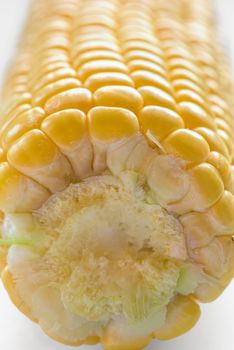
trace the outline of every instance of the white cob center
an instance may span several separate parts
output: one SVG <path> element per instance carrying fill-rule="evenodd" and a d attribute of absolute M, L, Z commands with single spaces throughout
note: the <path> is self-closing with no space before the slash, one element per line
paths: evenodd
<path fill-rule="evenodd" d="M 134 329 L 144 322 L 149 321 L 142 330 L 147 333 L 155 329 L 155 325 L 161 326 L 165 318 L 166 306 L 177 290 L 181 271 L 186 263 L 187 255 L 183 230 L 177 219 L 151 200 L 149 188 L 136 172 L 126 171 L 118 178 L 111 175 L 95 176 L 77 184 L 73 184 L 63 191 L 54 195 L 35 214 L 19 214 L 9 215 L 5 221 L 5 232 L 12 237 L 17 236 L 32 244 L 32 248 L 14 245 L 9 249 L 8 262 L 16 282 L 18 292 L 23 300 L 30 306 L 34 315 L 46 329 L 51 327 L 52 320 L 61 322 L 59 328 L 70 332 L 69 327 L 75 327 L 76 323 L 66 325 L 67 320 L 62 320 L 60 313 L 62 312 L 77 320 L 77 327 L 84 323 L 87 327 L 87 334 L 82 330 L 82 335 L 100 334 L 100 327 L 112 319 L 120 318 L 128 323 Z M 52 311 L 45 299 L 51 292 L 56 305 Z"/>

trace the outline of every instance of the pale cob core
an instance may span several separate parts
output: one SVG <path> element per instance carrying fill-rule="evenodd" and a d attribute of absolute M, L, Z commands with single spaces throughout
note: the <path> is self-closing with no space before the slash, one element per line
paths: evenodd
<path fill-rule="evenodd" d="M 181 265 L 186 260 L 187 255 L 182 227 L 177 220 L 158 205 L 147 202 L 147 196 L 135 174 L 122 174 L 122 180 L 109 175 L 91 178 L 77 185 L 71 185 L 63 192 L 52 197 L 35 215 L 46 232 L 46 239 L 51 238 L 50 246 L 40 263 L 39 276 L 44 270 L 45 278 L 51 281 L 64 284 L 61 291 L 63 302 L 69 310 L 80 315 L 90 321 L 106 321 L 111 317 L 119 317 L 124 314 L 133 325 L 138 322 L 148 318 L 154 311 L 160 309 L 171 297 L 176 287 Z M 31 273 L 37 274 L 38 266 L 35 271 Z M 137 290 L 137 298 L 133 297 Z M 50 268 L 55 263 L 54 269 Z"/>
<path fill-rule="evenodd" d="M 34 2 L 32 11 L 17 58 L 6 82 L 1 105 L 0 194 L 0 209 L 3 214 L 3 239 L 1 245 L 12 246 L 8 249 L 0 248 L 0 269 L 7 265 L 1 276 L 12 299 L 21 310 L 39 323 L 50 336 L 68 344 L 101 342 L 106 350 L 129 349 L 140 349 L 153 338 L 166 339 L 179 335 L 193 326 L 199 317 L 199 308 L 194 299 L 206 302 L 215 299 L 231 281 L 234 271 L 234 247 L 231 237 L 234 231 L 233 129 L 233 87 L 225 58 L 220 49 L 215 28 L 210 0 L 172 0 L 168 2 L 157 0 L 99 0 L 39 0 Z"/>

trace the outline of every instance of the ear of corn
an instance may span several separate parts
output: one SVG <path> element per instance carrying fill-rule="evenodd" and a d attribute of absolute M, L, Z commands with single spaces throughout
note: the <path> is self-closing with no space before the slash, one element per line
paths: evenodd
<path fill-rule="evenodd" d="M 226 59 L 221 52 L 214 23 L 212 5 L 209 0 L 172 0 L 168 2 L 159 0 L 35 0 L 17 56 L 6 80 L 1 104 L 0 165 L 0 204 L 2 227 L 2 236 L 0 240 L 0 268 L 3 282 L 13 302 L 24 313 L 39 324 L 46 334 L 58 341 L 70 345 L 101 343 L 106 350 L 137 350 L 143 348 L 154 338 L 165 340 L 181 335 L 195 325 L 200 315 L 199 302 L 209 302 L 218 297 L 230 282 L 234 274 L 234 245 L 232 239 L 234 228 L 234 191 L 233 168 L 234 149 L 233 88 Z"/>

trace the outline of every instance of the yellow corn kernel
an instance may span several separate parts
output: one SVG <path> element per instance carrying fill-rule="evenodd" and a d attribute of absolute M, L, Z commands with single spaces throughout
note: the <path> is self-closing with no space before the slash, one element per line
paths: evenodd
<path fill-rule="evenodd" d="M 189 70 L 181 68 L 177 68 L 172 71 L 171 76 L 172 80 L 183 79 L 187 79 L 200 86 L 202 85 L 201 81 L 198 76 Z"/>
<path fill-rule="evenodd" d="M 45 114 L 44 110 L 38 107 L 37 107 L 30 109 L 23 113 L 22 113 L 17 116 L 10 122 L 7 125 L 4 129 L 1 136 L 1 141 L 4 149 L 6 150 L 19 138 L 24 134 L 30 130 L 35 128 L 39 128 L 43 119 L 45 118 Z"/>
<path fill-rule="evenodd" d="M 131 73 L 131 76 L 134 82 L 136 87 L 139 88 L 143 86 L 148 86 L 146 85 L 157 87 L 169 93 L 171 93 L 171 86 L 167 80 L 160 75 L 155 73 L 150 72 L 146 70 L 138 70 Z"/>
<path fill-rule="evenodd" d="M 66 67 L 62 68 L 60 68 L 45 75 L 41 78 L 37 84 L 33 84 L 33 91 L 34 93 L 42 88 L 47 85 L 56 81 L 70 77 L 70 78 L 74 78 L 76 77 L 76 73 L 73 69 Z"/>
<path fill-rule="evenodd" d="M 234 188 L 234 184 L 233 173 L 230 165 L 227 159 L 219 153 L 217 152 L 210 152 L 208 159 L 207 157 L 207 162 L 213 165 L 218 171 L 222 178 L 225 188 L 226 189 L 232 192 L 232 191 Z"/>
<path fill-rule="evenodd" d="M 6 266 L 7 264 L 7 248 L 5 247 L 1 247 L 0 250 L 0 274 L 1 276 L 2 272 Z"/>
<path fill-rule="evenodd" d="M 194 297 L 198 300 L 203 303 L 209 303 L 217 299 L 223 292 L 227 287 L 231 281 L 233 277 L 233 276 L 229 277 L 229 281 L 227 278 L 223 279 L 220 279 L 212 278 L 207 275 L 208 276 L 204 281 L 200 283 L 195 293 L 194 292 Z"/>
<path fill-rule="evenodd" d="M 41 48 L 43 50 L 45 50 L 49 48 L 59 48 L 65 51 L 68 50 L 69 46 L 69 42 L 68 37 L 64 36 L 60 34 L 60 36 L 55 36 L 49 37 L 42 43 Z"/>
<path fill-rule="evenodd" d="M 15 286 L 15 284 L 12 276 L 10 272 L 8 267 L 6 267 L 3 271 L 1 275 L 1 278 L 4 286 L 11 300 L 16 307 L 24 314 L 32 320 L 32 321 L 37 322 L 37 320 L 33 317 L 30 309 L 22 300 L 17 293 Z"/>
<path fill-rule="evenodd" d="M 225 111 L 229 112 L 229 108 L 228 105 L 222 97 L 214 94 L 210 96 L 210 101 L 211 101 L 213 105 L 215 105 L 219 107 L 224 111 Z"/>
<path fill-rule="evenodd" d="M 84 113 L 78 110 L 72 109 L 70 110 L 66 110 L 58 112 L 47 117 L 42 124 L 42 129 L 58 146 L 63 148 L 70 147 L 76 144 L 84 135 L 86 131 L 86 119 Z"/>
<path fill-rule="evenodd" d="M 6 155 L 3 149 L 1 147 L 0 150 L 0 163 L 4 162 L 6 159 Z"/>
<path fill-rule="evenodd" d="M 82 65 L 88 62 L 98 60 L 115 60 L 121 62 L 122 60 L 122 58 L 120 54 L 116 52 L 111 51 L 106 49 L 107 50 L 94 50 L 85 52 L 77 56 L 77 57 L 74 62 L 74 67 L 77 69 Z"/>
<path fill-rule="evenodd" d="M 217 124 L 218 129 L 224 130 L 228 135 L 229 133 L 232 138 L 233 136 L 233 130 L 232 128 L 233 124 L 234 123 L 230 122 L 229 123 L 223 119 L 219 118 L 216 118 L 215 120 L 216 126 Z"/>
<path fill-rule="evenodd" d="M 123 45 L 124 49 L 126 52 L 132 50 L 140 50 L 152 53 L 156 55 L 162 56 L 162 52 L 160 48 L 150 43 L 147 43 L 140 40 L 132 40 L 130 41 L 125 43 L 125 45 Z"/>
<path fill-rule="evenodd" d="M 207 103 L 200 95 L 193 91 L 184 89 L 182 89 L 176 93 L 176 100 L 178 103 L 185 102 L 191 102 L 199 106 L 205 110 L 208 110 L 207 105 Z"/>
<path fill-rule="evenodd" d="M 102 25 L 108 28 L 112 29 L 114 26 L 114 22 L 112 18 L 110 16 L 93 13 L 91 16 L 89 12 L 89 15 L 85 15 L 85 13 L 77 22 L 77 23 L 79 26 L 80 27 L 90 25 Z"/>
<path fill-rule="evenodd" d="M 137 34 L 135 31 L 131 30 L 133 28 L 129 28 L 129 32 L 125 30 L 126 26 L 124 26 L 120 36 L 121 38 L 121 40 L 128 41 L 134 41 L 138 39 L 139 39 L 142 41 L 143 41 L 156 45 L 158 44 L 158 42 L 152 33 L 148 32 L 148 33 L 137 31 Z M 132 14 L 133 13 L 125 11 L 125 16 L 126 18 L 129 13 L 129 21 L 132 16 Z M 139 13 L 138 14 L 139 16 Z"/>
<path fill-rule="evenodd" d="M 135 113 L 139 112 L 139 111 L 143 106 L 143 100 L 140 94 L 133 88 L 126 86 L 113 86 L 109 85 L 111 86 L 106 86 L 99 89 L 95 91 L 94 96 L 94 103 L 98 106 L 120 107 L 128 109 Z"/>
<path fill-rule="evenodd" d="M 138 90 L 142 97 L 144 101 L 144 105 L 160 106 L 163 107 L 169 108 L 173 110 L 176 110 L 176 104 L 175 100 L 172 95 L 171 95 L 164 91 L 158 88 L 151 86 L 143 86 L 138 89 Z"/>
<path fill-rule="evenodd" d="M 33 96 L 33 100 L 35 105 L 38 105 L 44 107 L 45 103 L 54 95 L 57 93 L 59 93 L 69 89 L 76 88 L 81 86 L 81 84 L 78 79 L 72 78 L 67 78 L 59 80 L 57 82 L 48 84 L 37 91 Z"/>
<path fill-rule="evenodd" d="M 79 55 L 85 52 L 97 50 L 108 50 L 119 53 L 119 49 L 117 45 L 118 44 L 107 42 L 103 40 L 96 40 L 94 41 L 90 41 L 83 43 L 80 44 L 75 47 L 74 48 L 74 54 L 79 53 Z"/>
<path fill-rule="evenodd" d="M 194 162 L 201 162 L 205 161 L 208 157 L 210 150 L 209 146 L 205 139 L 195 132 L 191 130 L 185 129 L 180 129 L 173 132 L 164 140 L 162 144 L 166 152 L 175 154 L 176 155 L 187 161 Z"/>
<path fill-rule="evenodd" d="M 205 127 L 209 128 L 213 130 L 216 130 L 215 122 L 213 121 L 212 117 L 207 114 L 205 110 L 200 107 L 198 105 L 191 102 L 180 102 L 179 105 L 179 111 L 184 121 L 186 127 L 192 129 L 194 129 L 198 127 Z"/>
<path fill-rule="evenodd" d="M 58 62 L 61 62 L 68 63 L 69 60 L 67 55 L 66 52 L 57 49 L 53 49 L 51 48 L 50 50 L 44 51 L 40 53 L 38 53 L 37 57 L 36 55 L 35 66 L 34 68 L 39 72 L 37 64 L 41 63 L 41 67 L 45 68 L 51 64 Z M 69 65 L 66 66 L 69 67 Z"/>
<path fill-rule="evenodd" d="M 112 322 L 105 331 L 101 342 L 105 350 L 140 350 L 142 349 L 150 343 L 152 339 L 152 336 L 144 337 L 139 336 L 135 337 L 135 336 L 128 335 L 128 333 L 125 329 L 121 327 L 121 323 L 119 328 L 117 328 L 115 322 Z"/>
<path fill-rule="evenodd" d="M 168 306 L 166 320 L 165 325 L 154 333 L 154 338 L 161 340 L 168 340 L 176 337 L 181 335 L 191 329 L 198 322 L 201 313 L 199 305 L 194 301 L 188 297 L 182 296 L 183 295 L 178 295 L 170 302 Z"/>
<path fill-rule="evenodd" d="M 88 114 L 89 130 L 92 137 L 95 139 L 103 141 L 108 141 L 115 140 L 135 134 L 139 130 L 139 126 L 138 121 L 135 114 L 126 109 L 121 108 L 103 107 L 94 107 Z"/>
<path fill-rule="evenodd" d="M 45 57 L 43 62 L 40 63 L 41 68 L 39 71 L 37 65 L 32 73 L 32 79 L 31 83 L 33 87 L 37 81 L 39 81 L 45 78 L 44 77 L 49 75 L 50 74 L 54 74 L 55 71 L 67 69 L 69 68 L 69 62 L 68 64 L 67 60 L 58 60 L 60 59 L 47 63 L 47 61 Z"/>
<path fill-rule="evenodd" d="M 56 335 L 56 336 L 51 332 L 52 331 L 45 328 L 46 327 L 41 326 L 41 327 L 45 334 L 46 334 L 51 338 L 58 342 L 67 346 L 73 346 L 77 347 L 83 345 L 96 345 L 101 340 L 97 337 L 89 337 L 86 339 L 82 341 L 72 341 L 64 340 L 63 338 Z"/>
<path fill-rule="evenodd" d="M 97 40 L 104 39 L 110 43 L 114 41 L 116 44 L 116 39 L 112 32 L 104 31 L 102 32 L 100 31 L 92 33 L 93 32 L 82 33 L 73 40 L 75 40 L 75 44 L 79 44 L 84 43 L 88 41 L 93 41 Z M 93 51 L 89 51 L 87 52 L 92 54 Z M 120 55 L 119 57 L 121 57 Z M 78 31 L 79 33 L 79 30 Z"/>
<path fill-rule="evenodd" d="M 159 65 L 163 68 L 165 67 L 165 63 L 162 58 L 157 55 L 151 53 L 146 51 L 140 50 L 131 50 L 127 52 L 126 51 L 125 57 L 128 62 L 130 62 L 133 60 L 142 60 L 142 59 L 153 63 L 157 65 Z"/>
<path fill-rule="evenodd" d="M 233 155 L 234 149 L 232 141 L 230 137 L 224 130 L 218 129 L 217 133 L 221 138 L 224 142 L 228 150 L 230 156 L 232 157 Z"/>
<path fill-rule="evenodd" d="M 162 77 L 166 77 L 167 75 L 166 71 L 159 65 L 153 63 L 146 60 L 131 60 L 128 65 L 130 72 L 138 71 L 139 70 L 143 70 L 151 72 L 157 74 L 161 75 Z"/>
<path fill-rule="evenodd" d="M 221 197 L 216 204 L 215 204 L 209 209 L 203 213 L 193 212 L 183 215 L 180 218 L 181 223 L 182 223 L 188 244 L 188 246 L 192 249 L 203 247 L 208 245 L 212 241 L 215 236 L 230 236 L 233 234 L 234 226 L 234 221 L 231 215 L 234 205 L 234 197 L 229 191 L 225 191 Z"/>
<path fill-rule="evenodd" d="M 102 72 L 114 72 L 127 73 L 128 70 L 124 64 L 115 60 L 94 60 L 96 61 L 91 61 L 83 64 L 83 65 L 79 67 L 79 77 L 80 77 L 82 81 L 84 81 L 89 77 L 94 74 Z"/>
<path fill-rule="evenodd" d="M 4 115 L 12 114 L 15 109 L 20 106 L 26 104 L 30 104 L 32 100 L 32 97 L 30 93 L 25 93 L 21 95 L 13 95 L 6 104 L 2 107 Z"/>
<path fill-rule="evenodd" d="M 6 212 L 25 212 L 37 209 L 41 206 L 43 202 L 47 200 L 50 194 L 47 190 L 36 182 L 25 176 L 24 176 L 14 169 L 6 162 L 0 164 L 0 210 Z"/>
<path fill-rule="evenodd" d="M 183 128 L 184 124 L 182 118 L 174 111 L 167 108 L 161 107 L 151 106 L 147 106 L 142 109 L 140 113 L 139 118 L 143 131 L 147 136 L 147 132 L 149 132 L 160 141 L 164 139 L 167 135 L 178 129 Z"/>
<path fill-rule="evenodd" d="M 55 18 L 50 22 L 45 24 L 45 26 L 43 26 L 43 32 L 44 34 L 48 34 L 50 32 L 59 31 L 63 32 L 70 29 L 70 24 L 64 17 L 63 19 L 59 18 L 60 19 Z"/>
<path fill-rule="evenodd" d="M 224 230 L 229 228 L 229 229 L 233 230 L 234 222 L 233 218 L 232 211 L 234 207 L 234 198 L 233 194 L 227 191 L 224 191 L 223 195 L 221 197 L 210 210 L 216 221 L 222 226 Z"/>
<path fill-rule="evenodd" d="M 137 134 L 139 130 L 139 125 L 138 120 L 135 114 L 128 109 L 113 107 L 95 107 L 89 111 L 88 116 L 89 133 L 90 133 L 92 143 L 94 147 L 94 158 L 93 167 L 95 172 L 99 172 L 103 171 L 106 167 L 106 152 L 110 144 L 119 140 L 127 138 Z"/>
<path fill-rule="evenodd" d="M 72 171 L 70 165 L 66 159 L 58 150 L 52 142 L 46 136 L 46 135 L 39 130 L 35 129 L 25 134 L 9 149 L 7 157 L 10 164 L 17 169 L 17 170 L 34 179 L 53 192 L 63 189 L 72 180 Z"/>
<path fill-rule="evenodd" d="M 226 157 L 228 158 L 229 157 L 228 150 L 224 142 L 218 134 L 206 127 L 200 127 L 193 130 L 195 131 L 201 135 L 208 143 L 211 151 L 215 151 L 220 153 Z"/>
<path fill-rule="evenodd" d="M 185 197 L 179 202 L 171 205 L 171 209 L 177 213 L 182 214 L 186 213 L 190 211 L 203 211 L 207 209 L 217 202 L 222 195 L 224 190 L 224 186 L 221 178 L 217 170 L 211 165 L 207 163 L 202 163 L 189 170 L 189 174 L 191 178 L 191 182 L 190 189 Z"/>
<path fill-rule="evenodd" d="M 131 78 L 127 75 L 122 73 L 112 72 L 106 73 L 97 73 L 90 76 L 86 81 L 84 85 L 93 92 L 100 88 L 105 86 L 116 85 L 124 85 L 128 86 L 133 87 L 133 82 Z"/>
<path fill-rule="evenodd" d="M 42 129 L 58 147 L 61 152 L 63 152 L 69 160 L 77 177 L 82 178 L 86 177 L 91 171 L 92 165 L 92 160 L 93 154 L 91 144 L 88 137 L 88 134 L 86 117 L 83 112 L 75 109 L 69 109 L 52 114 L 45 119 L 41 127 Z"/>
<path fill-rule="evenodd" d="M 195 83 L 187 79 L 177 79 L 172 82 L 172 86 L 173 85 L 175 91 L 178 92 L 182 90 L 189 90 L 189 91 L 197 93 L 198 95 L 203 97 L 204 95 L 203 90 Z"/>
<path fill-rule="evenodd" d="M 2 122 L 6 123 L 2 125 L 2 129 L 3 131 L 8 122 L 16 117 L 22 113 L 23 113 L 31 108 L 32 108 L 30 104 L 23 104 L 21 105 L 20 105 L 8 114 L 4 114 L 4 116 L 5 116 L 1 122 Z"/>
<path fill-rule="evenodd" d="M 195 73 L 195 74 L 199 74 L 199 71 L 196 65 L 189 60 L 187 60 L 183 58 L 174 58 L 169 61 L 170 70 L 171 69 L 180 68 L 184 68 L 189 70 Z"/>
<path fill-rule="evenodd" d="M 86 112 L 92 107 L 93 103 L 93 99 L 92 94 L 88 89 L 80 88 L 74 88 L 54 95 L 46 102 L 45 107 L 44 107 L 47 114 L 52 114 L 59 111 L 67 109 L 78 109 L 84 111 L 82 112 Z"/>

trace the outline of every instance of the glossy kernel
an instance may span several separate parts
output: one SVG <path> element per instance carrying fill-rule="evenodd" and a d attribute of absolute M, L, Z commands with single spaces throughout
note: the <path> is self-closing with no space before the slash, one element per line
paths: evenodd
<path fill-rule="evenodd" d="M 140 94 L 133 88 L 126 86 L 122 86 L 116 85 L 103 87 L 97 90 L 94 94 L 94 103 L 98 106 L 120 107 L 128 109 L 136 113 L 143 107 L 143 100 Z"/>
<path fill-rule="evenodd" d="M 88 62 L 96 60 L 110 60 L 122 61 L 122 58 L 120 54 L 116 52 L 111 51 L 106 49 L 107 50 L 94 50 L 85 52 L 79 55 L 75 61 L 74 60 L 74 65 L 77 70 L 81 65 L 82 65 Z"/>
<path fill-rule="evenodd" d="M 200 162 L 205 161 L 208 157 L 210 150 L 209 146 L 205 139 L 195 132 L 191 130 L 185 129 L 181 129 L 176 131 L 175 131 L 168 136 L 163 142 L 163 146 L 168 153 L 172 153 L 179 156 L 187 161 L 194 162 Z"/>
<path fill-rule="evenodd" d="M 18 167 L 36 167 L 40 166 L 47 165 L 54 159 L 56 152 L 56 148 L 50 140 L 39 130 L 32 130 L 24 135 L 18 142 L 13 145 L 8 152 L 8 158 L 12 164 Z"/>
<path fill-rule="evenodd" d="M 161 89 L 164 91 L 171 93 L 172 89 L 171 90 L 171 86 L 167 80 L 159 75 L 145 70 L 138 70 L 140 71 L 135 71 L 131 73 L 131 76 L 135 84 L 136 88 L 139 88 L 143 86 L 147 86 L 149 85 L 160 88 Z"/>
<path fill-rule="evenodd" d="M 97 139 L 104 141 L 109 141 L 132 135 L 139 131 L 139 126 L 137 118 L 134 113 L 126 109 L 121 108 L 103 107 L 96 107 L 89 111 L 88 115 L 89 129 L 91 136 Z"/>
<path fill-rule="evenodd" d="M 166 77 L 166 71 L 159 65 L 153 63 L 146 60 L 132 60 L 128 63 L 129 71 L 132 72 L 140 70 L 143 70 L 158 74 L 162 76 L 162 77 Z"/>
<path fill-rule="evenodd" d="M 122 73 L 110 72 L 106 72 L 108 73 L 97 73 L 90 76 L 86 81 L 84 85 L 93 92 L 100 88 L 105 86 L 116 85 L 124 85 L 132 87 L 134 86 L 132 79 L 127 75 Z"/>
<path fill-rule="evenodd" d="M 67 109 L 71 109 L 75 108 L 84 111 L 82 112 L 86 112 L 92 107 L 93 103 L 93 98 L 92 94 L 88 89 L 82 88 L 76 88 L 74 89 L 70 89 L 53 96 L 46 102 L 45 106 L 45 110 L 47 114 L 52 114 L 59 111 Z"/>
<path fill-rule="evenodd" d="M 66 187 L 66 185 L 72 181 L 73 174 L 70 165 L 66 159 L 58 150 L 52 141 L 42 132 L 39 130 L 35 129 L 28 132 L 21 137 L 9 150 L 7 156 L 9 163 L 19 171 L 37 181 L 53 192 L 60 190 Z"/>
<path fill-rule="evenodd" d="M 52 114 L 46 118 L 42 124 L 42 129 L 58 146 L 67 147 L 72 147 L 74 143 L 79 142 L 84 135 L 86 131 L 86 117 L 82 111 L 71 109 L 66 110 L 62 111 Z"/>
<path fill-rule="evenodd" d="M 213 130 L 216 130 L 216 126 L 211 116 L 208 115 L 207 112 L 198 105 L 191 102 L 180 102 L 179 105 L 179 111 L 183 119 L 184 119 L 185 125 L 187 128 L 194 129 L 198 127 L 205 127 L 209 128 Z"/>
<path fill-rule="evenodd" d="M 18 138 L 19 138 L 25 133 L 30 130 L 35 128 L 39 128 L 42 121 L 45 117 L 45 113 L 44 113 L 43 109 L 39 108 L 40 107 L 35 107 L 19 115 L 10 122 L 4 130 L 1 136 L 2 145 L 6 151 Z"/>
<path fill-rule="evenodd" d="M 127 73 L 128 71 L 126 66 L 121 62 L 119 62 L 115 60 L 94 60 L 96 61 L 91 61 L 84 64 L 79 68 L 79 77 L 80 77 L 82 81 L 84 81 L 90 76 L 97 73 L 104 72 L 114 72 Z"/>
<path fill-rule="evenodd" d="M 81 179 L 86 177 L 90 175 L 92 168 L 93 150 L 89 139 L 88 130 L 87 120 L 86 116 L 82 111 L 74 109 L 68 109 L 52 114 L 46 118 L 42 124 L 42 129 L 57 146 L 59 149 L 69 160 L 76 176 L 76 178 Z"/>
<path fill-rule="evenodd" d="M 168 93 L 159 88 L 151 86 L 143 86 L 138 89 L 138 90 L 142 97 L 144 101 L 144 105 L 146 105 L 159 106 L 169 108 L 173 110 L 176 110 L 176 103 L 174 99 L 171 94 Z"/>
<path fill-rule="evenodd" d="M 143 131 L 147 136 L 147 132 L 149 132 L 160 141 L 166 137 L 170 133 L 178 129 L 183 128 L 184 124 L 180 116 L 175 112 L 169 109 L 162 107 L 151 106 L 147 106 L 142 109 L 140 113 L 139 118 Z"/>
<path fill-rule="evenodd" d="M 63 92 L 63 91 L 79 87 L 81 86 L 81 84 L 78 79 L 70 78 L 66 78 L 64 79 L 58 80 L 57 82 L 49 84 L 37 91 L 33 97 L 34 103 L 35 104 L 40 106 L 44 106 L 46 102 L 47 101 L 53 96 L 57 93 Z"/>
<path fill-rule="evenodd" d="M 211 164 L 217 169 L 221 176 L 225 186 L 225 188 L 231 191 L 233 191 L 234 185 L 233 173 L 229 162 L 228 161 L 223 155 L 217 152 L 210 152 L 207 162 Z"/>
<path fill-rule="evenodd" d="M 211 151 L 219 152 L 227 158 L 229 157 L 228 152 L 228 150 L 224 142 L 218 134 L 208 128 L 202 127 L 200 127 L 193 130 L 195 131 L 203 137 L 208 143 Z"/>

